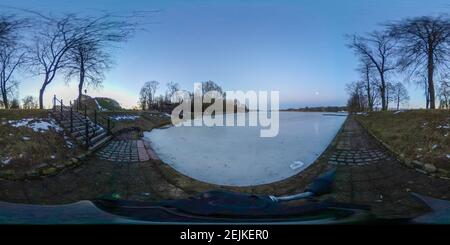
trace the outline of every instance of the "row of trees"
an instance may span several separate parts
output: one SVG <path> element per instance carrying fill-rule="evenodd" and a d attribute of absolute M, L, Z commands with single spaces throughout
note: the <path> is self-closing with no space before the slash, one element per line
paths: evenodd
<path fill-rule="evenodd" d="M 361 75 L 361 79 L 346 86 L 350 96 L 348 104 L 352 110 L 372 110 L 380 104 L 382 110 L 388 110 L 390 102 L 395 101 L 396 107 L 409 100 L 406 88 L 399 82 L 393 82 L 392 78 L 401 74 L 405 75 L 405 82 L 415 82 L 423 87 L 426 100 L 426 108 L 437 109 L 437 97 L 440 107 L 448 108 L 449 100 L 449 81 L 450 35 L 450 19 L 446 16 L 423 16 L 385 24 L 383 31 L 376 31 L 363 35 L 354 35 L 349 37 L 348 47 L 354 51 L 359 60 L 358 71 Z"/>
<path fill-rule="evenodd" d="M 166 84 L 166 89 L 165 93 L 155 96 L 156 91 L 159 87 L 160 83 L 157 81 L 149 81 L 144 84 L 140 91 L 139 103 L 139 107 L 143 110 L 150 110 L 160 108 L 162 104 L 170 104 L 172 103 L 171 99 L 175 92 L 180 90 L 180 85 L 175 82 L 170 82 Z M 205 94 L 210 91 L 216 91 L 222 94 L 224 94 L 223 90 L 221 86 L 214 82 L 209 80 L 210 81 L 202 82 L 202 93 Z M 194 95 L 193 92 L 188 92 L 192 99 Z"/>
<path fill-rule="evenodd" d="M 84 87 L 88 85 L 96 87 L 101 85 L 104 78 L 104 72 L 110 68 L 111 60 L 111 52 L 115 44 L 128 40 L 136 30 L 138 15 L 128 16 L 118 16 L 107 13 L 103 13 L 97 16 L 82 16 L 74 14 L 57 15 L 45 15 L 36 12 L 24 10 L 25 17 L 20 17 L 13 15 L 6 15 L 0 16 L 0 82 L 1 100 L 4 108 L 10 108 L 10 100 L 17 94 L 18 83 L 14 76 L 18 69 L 29 72 L 33 75 L 42 77 L 38 100 L 39 108 L 44 109 L 44 94 L 48 85 L 52 83 L 57 76 L 64 76 L 67 83 L 73 79 L 78 79 L 78 94 L 79 102 Z"/>
<path fill-rule="evenodd" d="M 21 109 L 19 108 L 26 109 L 38 109 L 39 107 L 37 100 L 34 96 L 25 96 L 22 100 L 22 106 L 21 104 L 19 100 L 20 99 L 14 98 L 12 99 L 8 106 L 8 109 Z M 2 101 L 0 101 L 0 107 L 3 107 Z"/>
<path fill-rule="evenodd" d="M 166 84 L 166 90 L 165 95 L 155 95 L 156 91 L 159 87 L 159 81 L 149 81 L 144 84 L 140 91 L 139 103 L 139 107 L 143 110 L 148 110 L 155 109 L 160 106 L 164 103 L 170 103 L 170 99 L 174 93 L 180 89 L 179 84 L 174 82 L 170 82 Z"/>

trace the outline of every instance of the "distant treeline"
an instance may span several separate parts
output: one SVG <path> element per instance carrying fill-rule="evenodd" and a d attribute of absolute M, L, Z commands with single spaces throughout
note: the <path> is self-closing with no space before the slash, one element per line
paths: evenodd
<path fill-rule="evenodd" d="M 321 106 L 323 107 L 313 107 L 295 108 L 290 108 L 286 110 L 281 110 L 284 111 L 292 111 L 309 112 L 333 112 L 346 111 L 348 107 L 344 106 L 325 106 L 327 107 Z"/>

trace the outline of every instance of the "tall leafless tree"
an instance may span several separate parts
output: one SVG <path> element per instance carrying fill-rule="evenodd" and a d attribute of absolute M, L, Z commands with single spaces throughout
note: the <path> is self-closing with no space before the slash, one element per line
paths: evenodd
<path fill-rule="evenodd" d="M 430 109 L 436 109 L 435 90 L 435 77 L 440 67 L 448 69 L 448 64 L 450 52 L 450 19 L 446 16 L 430 17 L 432 16 L 422 16 L 424 17 L 410 18 L 394 23 L 388 25 L 390 35 L 399 42 L 399 48 L 398 55 L 400 55 L 399 64 L 403 71 L 408 71 L 411 76 L 426 71 L 427 77 L 427 86 L 430 103 Z"/>
<path fill-rule="evenodd" d="M 18 81 L 14 80 L 14 72 L 25 62 L 26 54 L 23 44 L 18 41 L 21 39 L 20 33 L 26 25 L 26 20 L 17 18 L 14 16 L 0 16 L 0 91 L 2 103 L 6 109 L 10 107 L 9 97 L 12 97 L 14 92 L 18 85 Z"/>
<path fill-rule="evenodd" d="M 408 91 L 404 85 L 402 83 L 398 82 L 394 84 L 392 89 L 393 101 L 395 102 L 397 110 L 399 110 L 401 104 L 404 105 L 409 101 L 409 98 Z"/>
<path fill-rule="evenodd" d="M 440 99 L 440 103 L 439 107 L 442 109 L 450 109 L 450 81 L 444 80 L 440 81 L 439 92 L 438 94 Z"/>
<path fill-rule="evenodd" d="M 378 99 L 380 93 L 378 88 L 379 86 L 377 82 L 373 77 L 374 67 L 371 61 L 367 59 L 361 59 L 359 68 L 357 69 L 361 76 L 362 81 L 364 81 L 364 88 L 366 93 L 367 103 L 367 110 L 372 111 L 377 103 L 377 99 Z"/>
<path fill-rule="evenodd" d="M 388 73 L 396 68 L 395 64 L 394 55 L 394 51 L 395 43 L 392 37 L 382 32 L 375 31 L 365 36 L 354 35 L 348 45 L 361 59 L 367 60 L 371 62 L 374 68 L 377 72 L 379 77 L 379 87 L 382 104 L 382 110 L 387 110 L 388 103 L 386 100 L 386 87 L 387 77 Z"/>
<path fill-rule="evenodd" d="M 111 64 L 111 59 L 110 52 L 115 43 L 124 42 L 134 33 L 139 24 L 137 20 L 138 16 L 133 15 L 127 16 L 118 16 L 106 13 L 96 17 L 77 17 L 75 21 L 82 32 L 90 34 L 88 35 L 81 35 L 78 41 L 68 52 L 68 58 L 70 63 L 67 69 L 66 77 L 69 81 L 73 77 L 78 77 L 78 102 L 81 103 L 81 97 L 84 85 L 88 85 L 94 87 L 100 86 L 104 78 L 104 72 L 110 68 Z"/>
<path fill-rule="evenodd" d="M 368 108 L 366 108 L 367 104 L 367 99 L 364 86 L 366 86 L 365 85 L 364 81 L 358 81 L 347 84 L 346 87 L 347 92 L 349 95 L 349 99 L 347 103 L 347 107 L 350 112 L 357 112 L 364 111 Z"/>
<path fill-rule="evenodd" d="M 167 88 L 166 93 L 166 101 L 168 101 L 168 103 L 171 99 L 173 94 L 175 94 L 175 92 L 180 90 L 180 87 L 178 83 L 174 82 L 170 82 L 166 84 Z"/>
<path fill-rule="evenodd" d="M 159 85 L 159 82 L 155 81 L 149 81 L 144 84 L 140 91 L 140 95 L 139 102 L 142 109 L 142 110 L 151 109 L 156 100 L 155 93 Z"/>
<path fill-rule="evenodd" d="M 86 34 L 81 31 L 80 27 L 76 26 L 76 16 L 70 14 L 60 17 L 50 17 L 42 16 L 35 22 L 39 26 L 33 37 L 33 45 L 30 49 L 32 56 L 31 66 L 34 70 L 36 75 L 43 75 L 43 81 L 39 93 L 39 108 L 43 110 L 44 106 L 43 98 L 46 87 L 53 81 L 58 73 L 69 65 L 69 60 L 67 56 L 68 51 L 76 46 L 82 40 L 82 36 Z"/>
<path fill-rule="evenodd" d="M 159 82 L 157 81 L 150 81 L 148 86 L 149 86 L 151 98 L 150 100 L 150 104 L 151 104 L 155 101 L 156 101 L 155 93 L 159 86 Z"/>

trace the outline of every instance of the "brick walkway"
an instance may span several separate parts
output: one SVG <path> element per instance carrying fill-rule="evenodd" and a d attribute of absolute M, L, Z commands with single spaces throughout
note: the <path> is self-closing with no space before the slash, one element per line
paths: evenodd
<path fill-rule="evenodd" d="M 156 154 L 154 154 L 150 147 L 142 140 L 114 140 L 95 154 L 101 159 L 116 162 L 143 162 L 151 160 L 158 160 Z"/>
<path fill-rule="evenodd" d="M 336 146 L 328 152 L 328 163 L 337 166 L 337 175 L 335 183 L 335 190 L 333 194 L 338 201 L 353 203 L 371 205 L 373 213 L 380 217 L 387 218 L 395 218 L 399 217 L 403 218 L 416 216 L 427 211 L 426 207 L 410 195 L 410 191 L 442 199 L 450 200 L 450 180 L 433 177 L 424 174 L 414 169 L 408 168 L 403 165 L 381 147 L 377 143 L 354 119 L 350 117 L 345 124 L 342 133 L 338 136 Z"/>

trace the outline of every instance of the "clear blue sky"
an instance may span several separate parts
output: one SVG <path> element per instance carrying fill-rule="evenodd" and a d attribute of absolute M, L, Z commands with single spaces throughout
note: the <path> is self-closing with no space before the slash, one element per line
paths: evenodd
<path fill-rule="evenodd" d="M 327 1 L 323 0 L 275 1 L 194 1 L 82 0 L 74 1 L 52 0 L 2 0 L 2 5 L 32 9 L 44 12 L 94 12 L 98 10 L 106 10 L 125 13 L 135 10 L 162 10 L 150 19 L 153 24 L 146 25 L 147 32 L 141 32 L 114 53 L 115 64 L 112 70 L 108 72 L 102 89 L 97 91 L 91 89 L 88 94 L 99 96 L 103 95 L 115 97 L 124 106 L 130 107 L 136 104 L 140 87 L 145 81 L 156 80 L 163 84 L 171 81 L 178 82 L 183 89 L 193 90 L 193 82 L 212 80 L 223 86 L 225 90 L 279 90 L 282 108 L 327 105 L 344 105 L 347 98 L 344 84 L 360 78 L 355 70 L 357 61 L 353 54 L 345 45 L 344 34 L 362 33 L 379 28 L 378 24 L 391 20 L 396 20 L 406 17 L 449 12 L 450 5 L 448 0 L 372 0 L 355 0 Z M 46 96 L 46 104 L 50 103 L 51 96 L 56 93 L 67 99 L 74 99 L 75 84 L 66 86 L 60 77 L 48 89 Z M 36 95 L 40 84 L 39 77 L 21 77 L 20 97 L 27 95 Z M 409 86 L 412 107 L 423 107 L 423 92 L 414 85 Z"/>

